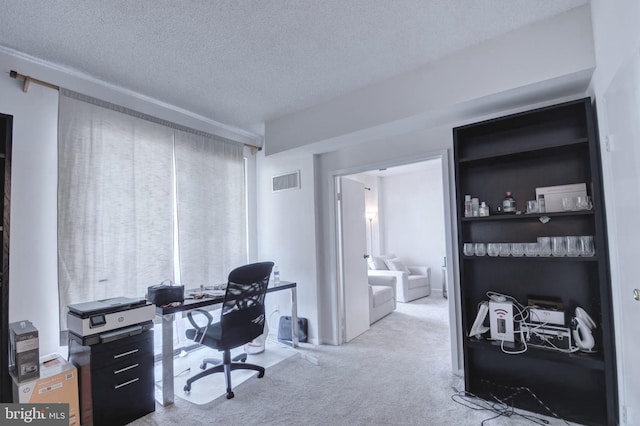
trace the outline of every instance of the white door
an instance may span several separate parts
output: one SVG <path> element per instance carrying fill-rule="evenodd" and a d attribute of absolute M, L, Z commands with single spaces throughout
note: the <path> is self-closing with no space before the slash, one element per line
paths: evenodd
<path fill-rule="evenodd" d="M 341 252 L 343 301 L 344 341 L 348 342 L 369 329 L 369 297 L 366 252 L 365 191 L 364 184 L 348 178 L 340 177 L 340 218 Z"/>
<path fill-rule="evenodd" d="M 612 281 L 617 284 L 615 289 L 619 305 L 615 307 L 618 314 L 616 350 L 622 365 L 618 365 L 623 394 L 619 396 L 622 407 L 621 424 L 640 424 L 640 332 L 638 328 L 640 321 L 640 300 L 634 300 L 634 290 L 640 291 L 640 276 L 638 272 L 638 241 L 640 241 L 640 223 L 638 219 L 640 207 L 640 57 L 637 53 L 631 62 L 620 69 L 604 95 L 604 111 L 606 126 L 603 127 L 606 137 L 603 143 L 609 152 L 603 154 L 603 163 L 607 166 L 605 175 L 607 203 L 608 231 L 611 243 L 611 269 Z"/>

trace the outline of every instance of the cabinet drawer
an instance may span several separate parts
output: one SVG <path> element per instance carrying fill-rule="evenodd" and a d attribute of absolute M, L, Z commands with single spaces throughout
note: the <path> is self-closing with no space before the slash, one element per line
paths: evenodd
<path fill-rule="evenodd" d="M 148 357 L 130 359 L 125 362 L 121 362 L 102 368 L 95 368 L 92 373 L 94 383 L 98 383 L 106 390 L 118 389 L 128 385 L 126 383 L 138 381 L 142 376 L 153 375 L 153 357 Z"/>
<path fill-rule="evenodd" d="M 147 331 L 139 335 L 131 336 L 120 340 L 104 344 L 94 345 L 92 352 L 92 364 L 98 368 L 101 368 L 115 364 L 127 363 L 130 360 L 149 356 L 153 357 L 153 335 L 152 331 Z"/>
<path fill-rule="evenodd" d="M 115 375 L 107 369 L 101 369 L 93 378 L 93 400 L 94 426 L 107 425 L 126 424 L 155 410 L 153 364 L 148 364 L 132 368 Z"/>

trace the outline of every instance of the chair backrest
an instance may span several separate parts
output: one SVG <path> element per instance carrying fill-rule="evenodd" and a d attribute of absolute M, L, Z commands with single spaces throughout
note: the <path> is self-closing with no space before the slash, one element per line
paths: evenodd
<path fill-rule="evenodd" d="M 264 300 L 269 280 L 274 264 L 273 262 L 262 262 L 241 266 L 230 272 L 220 318 L 221 334 L 222 341 L 231 340 L 242 344 L 253 340 L 263 333 L 265 318 Z"/>

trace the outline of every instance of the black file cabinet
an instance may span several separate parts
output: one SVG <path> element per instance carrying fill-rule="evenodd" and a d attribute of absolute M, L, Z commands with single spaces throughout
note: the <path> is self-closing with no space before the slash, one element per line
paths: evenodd
<path fill-rule="evenodd" d="M 69 341 L 70 361 L 78 368 L 79 374 L 81 425 L 108 426 L 124 425 L 155 410 L 154 385 L 153 329 L 148 329 L 132 336 L 125 332 L 120 335 L 115 331 L 94 344 L 87 344 L 87 340 L 70 333 Z"/>

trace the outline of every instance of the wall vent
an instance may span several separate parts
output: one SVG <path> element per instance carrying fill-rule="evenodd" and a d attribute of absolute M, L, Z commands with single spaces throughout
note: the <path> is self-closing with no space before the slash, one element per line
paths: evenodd
<path fill-rule="evenodd" d="M 300 170 L 272 177 L 272 192 L 278 192 L 288 190 L 296 189 L 300 189 Z"/>

